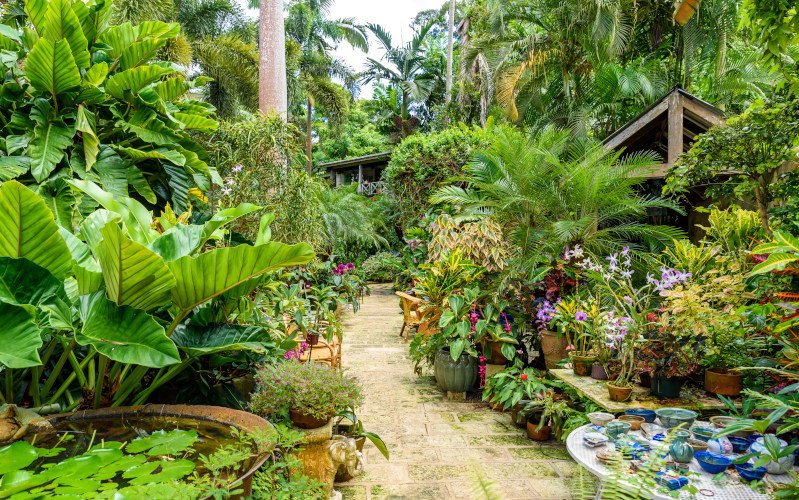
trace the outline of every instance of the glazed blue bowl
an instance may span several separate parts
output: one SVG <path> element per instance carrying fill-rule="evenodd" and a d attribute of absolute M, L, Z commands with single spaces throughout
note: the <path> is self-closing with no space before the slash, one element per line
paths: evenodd
<path fill-rule="evenodd" d="M 707 442 L 712 438 L 714 432 L 713 428 L 706 426 L 694 426 L 689 429 L 692 433 L 694 438 L 702 441 Z"/>
<path fill-rule="evenodd" d="M 734 453 L 741 454 L 745 453 L 749 448 L 751 444 L 749 439 L 731 435 L 727 437 L 732 445 Z"/>
<path fill-rule="evenodd" d="M 767 471 L 766 467 L 758 467 L 757 469 L 753 469 L 753 465 L 749 463 L 745 463 L 743 464 L 736 464 L 735 467 L 741 478 L 747 481 L 752 481 L 759 480 L 763 479 Z"/>
<path fill-rule="evenodd" d="M 632 415 L 642 417 L 646 423 L 652 423 L 655 421 L 656 415 L 655 411 L 646 409 L 627 409 L 624 413 L 628 415 Z"/>
<path fill-rule="evenodd" d="M 680 408 L 660 408 L 655 411 L 663 426 L 670 430 L 682 425 L 683 429 L 689 429 L 698 415 L 697 413 L 691 410 Z"/>
<path fill-rule="evenodd" d="M 694 456 L 704 471 L 713 474 L 717 474 L 726 470 L 727 467 L 732 463 L 731 459 L 717 453 L 703 451 L 701 452 L 696 452 Z"/>

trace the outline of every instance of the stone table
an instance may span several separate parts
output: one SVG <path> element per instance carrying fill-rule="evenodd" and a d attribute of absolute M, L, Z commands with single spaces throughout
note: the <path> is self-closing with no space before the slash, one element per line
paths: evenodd
<path fill-rule="evenodd" d="M 632 397 L 628 402 L 619 402 L 610 400 L 605 381 L 597 380 L 590 377 L 576 376 L 571 369 L 553 369 L 548 371 L 555 377 L 573 388 L 581 395 L 589 399 L 609 413 L 619 413 L 632 408 L 656 409 L 666 407 L 681 407 L 707 414 L 716 414 L 727 407 L 719 398 L 709 396 L 705 393 L 693 394 L 683 388 L 680 399 L 662 400 L 650 395 L 650 389 L 638 385 L 634 385 Z"/>

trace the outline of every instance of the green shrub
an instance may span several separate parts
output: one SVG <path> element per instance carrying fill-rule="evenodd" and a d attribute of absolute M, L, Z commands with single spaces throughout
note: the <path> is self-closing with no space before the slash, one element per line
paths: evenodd
<path fill-rule="evenodd" d="M 473 150 L 487 147 L 490 143 L 489 133 L 479 128 L 468 128 L 464 126 L 460 128 L 452 128 L 430 135 L 416 134 L 409 137 L 396 147 L 389 163 L 382 175 L 382 180 L 387 183 L 387 189 L 395 198 L 399 222 L 403 225 L 412 220 L 420 218 L 428 206 L 428 196 L 450 177 L 462 174 L 463 167 L 471 158 Z"/>
<path fill-rule="evenodd" d="M 367 280 L 377 282 L 392 282 L 396 276 L 403 268 L 403 264 L 400 259 L 395 256 L 390 252 L 380 252 L 369 257 L 362 265 L 362 270 Z"/>

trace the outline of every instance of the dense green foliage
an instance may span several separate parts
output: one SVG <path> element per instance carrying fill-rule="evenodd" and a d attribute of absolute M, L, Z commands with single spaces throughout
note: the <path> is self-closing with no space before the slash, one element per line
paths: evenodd
<path fill-rule="evenodd" d="M 174 64 L 153 62 L 157 52 L 178 36 L 180 30 L 178 24 L 150 21 L 134 26 L 128 23 L 109 27 L 111 5 L 103 2 L 89 5 L 69 0 L 28 0 L 23 15 L 7 19 L 0 41 L 5 52 L 3 94 L 0 106 L 4 131 L 1 148 L 0 180 L 16 179 L 26 184 L 34 184 L 53 212 L 59 224 L 71 230 L 78 212 L 89 213 L 97 204 L 90 199 L 77 197 L 65 182 L 77 178 L 95 182 L 114 195 L 125 197 L 132 195 L 154 207 L 170 204 L 181 212 L 187 208 L 191 189 L 208 190 L 211 182 L 221 182 L 215 169 L 208 165 L 206 152 L 188 135 L 191 130 L 212 131 L 218 124 L 211 116 L 215 109 L 207 103 L 185 98 L 192 88 L 205 83 L 205 79 L 190 81 L 182 78 Z"/>
<path fill-rule="evenodd" d="M 383 251 L 372 255 L 363 262 L 362 267 L 364 275 L 367 280 L 380 283 L 391 282 L 395 279 L 398 273 L 404 269 L 402 261 L 390 252 Z"/>
<path fill-rule="evenodd" d="M 398 222 L 402 224 L 422 217 L 427 207 L 427 196 L 452 176 L 459 175 L 475 150 L 487 147 L 490 143 L 490 133 L 478 128 L 461 127 L 448 129 L 439 133 L 413 135 L 404 141 L 394 150 L 391 160 L 382 175 L 382 180 L 386 182 L 388 191 L 394 196 L 397 206 Z"/>

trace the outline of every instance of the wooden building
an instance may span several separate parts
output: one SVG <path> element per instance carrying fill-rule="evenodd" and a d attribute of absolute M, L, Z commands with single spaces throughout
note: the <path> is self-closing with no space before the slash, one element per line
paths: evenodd
<path fill-rule="evenodd" d="M 346 185 L 354 183 L 358 183 L 358 192 L 368 196 L 373 195 L 382 190 L 381 175 L 390 160 L 391 152 L 383 152 L 364 156 L 320 164 L 326 171 L 325 178 L 329 180 L 330 184 L 335 186 Z"/>

